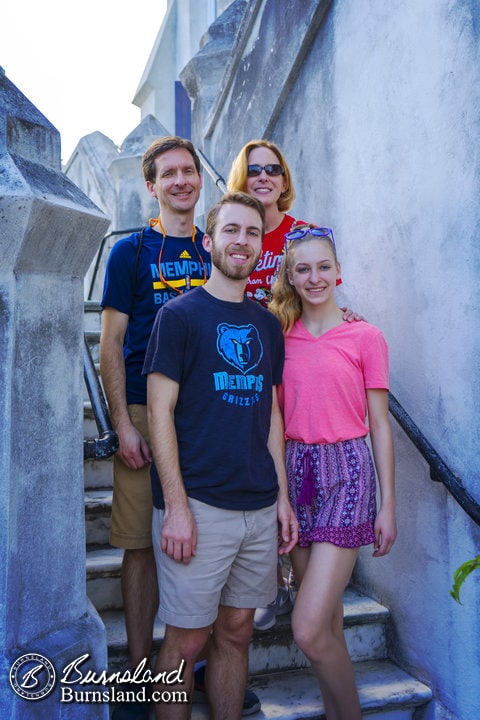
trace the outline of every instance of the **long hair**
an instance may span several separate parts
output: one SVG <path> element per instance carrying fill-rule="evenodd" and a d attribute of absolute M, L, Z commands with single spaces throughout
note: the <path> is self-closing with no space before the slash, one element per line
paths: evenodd
<path fill-rule="evenodd" d="M 277 277 L 272 288 L 272 300 L 269 306 L 269 310 L 272 311 L 279 320 L 284 333 L 288 335 L 294 324 L 300 317 L 302 313 L 302 303 L 299 295 L 295 287 L 290 283 L 288 272 L 293 265 L 296 248 L 302 243 L 313 239 L 327 242 L 332 251 L 335 263 L 338 265 L 338 260 L 335 246 L 329 236 L 321 237 L 306 233 L 303 237 L 289 241 L 286 245 Z M 312 224 L 296 224 L 293 229 L 300 230 L 314 228 Z"/>
<path fill-rule="evenodd" d="M 248 156 L 253 149 L 264 147 L 270 149 L 277 157 L 280 163 L 284 169 L 285 189 L 280 196 L 277 203 L 278 209 L 282 212 L 286 212 L 292 207 L 295 197 L 295 193 L 291 173 L 285 158 L 280 149 L 273 142 L 262 139 L 249 141 L 239 152 L 232 164 L 227 183 L 229 191 L 241 191 L 245 192 L 246 188 L 248 161 Z"/>
<path fill-rule="evenodd" d="M 300 298 L 296 290 L 289 282 L 287 266 L 287 255 L 284 253 L 276 279 L 272 287 L 272 300 L 267 308 L 279 319 L 283 332 L 288 334 L 296 321 L 301 315 L 302 307 Z"/>

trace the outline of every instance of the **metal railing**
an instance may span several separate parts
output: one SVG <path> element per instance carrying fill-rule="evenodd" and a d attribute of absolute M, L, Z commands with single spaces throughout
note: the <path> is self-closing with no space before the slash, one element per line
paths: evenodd
<path fill-rule="evenodd" d="M 86 336 L 84 334 L 84 378 L 98 430 L 99 436 L 93 439 L 84 439 L 83 450 L 84 460 L 91 459 L 95 459 L 100 460 L 108 458 L 116 452 L 119 446 L 118 437 L 112 426 L 103 390 L 100 384 Z"/>
<path fill-rule="evenodd" d="M 216 170 L 211 164 L 204 154 L 200 149 L 196 148 L 196 151 L 200 159 L 201 164 L 213 180 L 215 184 L 224 194 L 227 190 L 227 186 L 224 179 Z"/>
<path fill-rule="evenodd" d="M 95 264 L 90 283 L 89 289 L 86 300 L 91 301 L 101 261 L 106 243 L 109 238 L 116 235 L 122 235 L 126 236 L 134 232 L 139 232 L 143 229 L 138 227 L 123 230 L 111 231 L 103 237 L 96 257 Z"/>
<path fill-rule="evenodd" d="M 429 465 L 432 480 L 442 483 L 463 509 L 476 524 L 480 526 L 480 505 L 466 489 L 459 478 L 453 473 L 393 395 L 389 393 L 389 411 Z M 86 442 L 94 443 L 100 453 L 109 453 L 94 456 L 98 458 L 108 457 L 118 449 L 118 438 L 112 429 L 103 392 L 97 377 L 87 342 L 85 341 L 87 353 L 90 359 L 85 362 L 91 362 L 97 386 L 93 393 L 92 407 L 97 418 L 96 406 L 99 406 L 99 419 L 96 424 L 102 434 L 101 438 Z M 90 288 L 88 300 L 90 300 L 104 248 L 107 239 L 113 235 L 121 234 L 125 235 L 142 230 L 140 227 L 126 230 L 112 231 L 104 237 L 100 246 Z M 204 168 L 214 181 L 216 186 L 223 192 L 227 190 L 225 181 L 211 164 L 202 151 L 197 148 L 196 151 Z M 87 372 L 84 373 L 88 388 L 88 381 L 95 387 L 92 376 L 87 382 Z M 117 445 L 112 449 L 114 442 L 111 434 L 115 435 Z M 88 452 L 93 452 L 89 446 Z"/>
<path fill-rule="evenodd" d="M 455 475 L 436 451 L 394 396 L 389 392 L 389 408 L 390 412 L 429 465 L 431 479 L 442 483 L 463 509 L 476 524 L 480 526 L 480 505 L 466 489 L 459 478 Z"/>

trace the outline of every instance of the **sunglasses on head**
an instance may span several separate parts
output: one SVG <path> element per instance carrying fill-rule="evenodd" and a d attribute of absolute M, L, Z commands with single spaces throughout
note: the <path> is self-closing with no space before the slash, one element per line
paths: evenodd
<path fill-rule="evenodd" d="M 311 235 L 315 237 L 328 237 L 331 241 L 335 249 L 335 242 L 332 228 L 320 227 L 307 227 L 295 229 L 285 234 L 285 249 L 288 250 L 288 244 L 292 241 L 301 239 L 307 235 Z"/>
<path fill-rule="evenodd" d="M 270 176 L 278 176 L 284 174 L 284 168 L 279 164 L 269 164 L 262 166 L 257 164 L 253 164 L 247 166 L 247 176 L 251 177 L 255 177 L 260 175 L 263 170 L 265 170 L 266 174 Z"/>

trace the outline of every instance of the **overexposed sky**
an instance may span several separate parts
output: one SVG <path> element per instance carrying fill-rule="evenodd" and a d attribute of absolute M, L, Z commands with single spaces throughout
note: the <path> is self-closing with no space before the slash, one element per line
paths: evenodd
<path fill-rule="evenodd" d="M 115 0 L 83 0 L 77 4 L 65 0 L 4 0 L 0 13 L 0 64 L 7 76 L 19 89 L 60 132 L 62 145 L 62 162 L 68 161 L 80 137 L 99 130 L 120 145 L 128 134 L 141 120 L 139 108 L 132 103 L 166 10 L 167 0 L 136 0 L 130 4 Z"/>

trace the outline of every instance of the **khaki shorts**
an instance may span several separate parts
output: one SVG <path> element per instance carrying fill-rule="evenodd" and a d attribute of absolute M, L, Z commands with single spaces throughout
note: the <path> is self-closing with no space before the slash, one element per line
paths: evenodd
<path fill-rule="evenodd" d="M 152 543 L 151 528 L 153 506 L 150 473 L 150 466 L 137 470 L 128 469 L 121 460 L 114 456 L 114 478 L 110 540 L 112 546 L 128 549 L 142 549 L 151 547 Z M 148 443 L 147 410 L 145 405 L 134 404 L 127 407 L 133 424 L 142 434 Z"/>
<path fill-rule="evenodd" d="M 158 583 L 162 589 L 158 617 L 168 625 L 183 628 L 203 628 L 212 625 L 216 619 L 219 605 L 243 609 L 253 609 L 266 606 L 275 599 L 277 590 L 277 569 L 278 533 L 276 503 L 264 509 L 249 511 L 234 511 L 217 508 L 189 498 L 189 503 L 198 528 L 197 553 L 188 564 L 179 563 L 167 556 L 161 549 L 161 533 L 164 510 L 153 509 L 153 543 L 156 560 Z"/>

